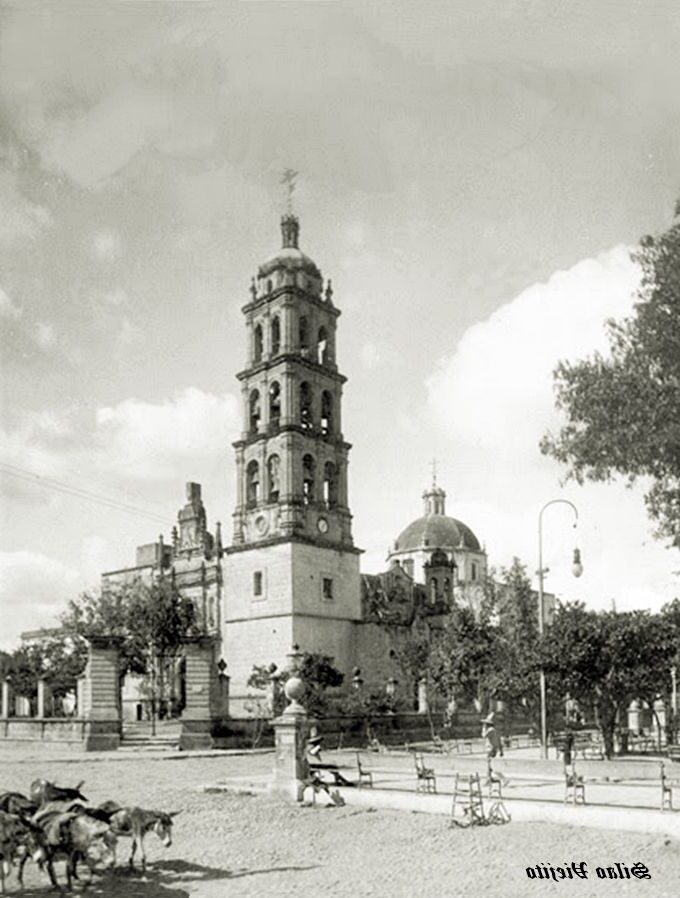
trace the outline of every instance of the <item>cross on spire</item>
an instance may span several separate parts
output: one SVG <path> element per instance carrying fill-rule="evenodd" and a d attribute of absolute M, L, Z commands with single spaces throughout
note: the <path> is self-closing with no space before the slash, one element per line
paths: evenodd
<path fill-rule="evenodd" d="M 438 461 L 435 457 L 430 463 L 432 470 L 432 484 L 433 488 L 437 486 L 437 469 Z"/>
<path fill-rule="evenodd" d="M 286 203 L 288 216 L 293 214 L 293 195 L 296 185 L 295 181 L 299 173 L 291 168 L 286 168 L 282 175 L 280 183 L 285 186 L 286 194 Z"/>

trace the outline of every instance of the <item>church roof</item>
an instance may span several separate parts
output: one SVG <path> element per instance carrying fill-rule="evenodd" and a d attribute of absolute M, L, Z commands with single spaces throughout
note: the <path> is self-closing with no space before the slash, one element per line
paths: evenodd
<path fill-rule="evenodd" d="M 468 526 L 460 521 L 441 514 L 433 514 L 423 515 L 411 523 L 401 532 L 396 541 L 393 551 L 398 552 L 413 550 L 425 547 L 430 548 L 445 548 L 449 549 L 466 548 L 476 551 L 481 551 L 481 546 L 476 536 Z"/>
<path fill-rule="evenodd" d="M 259 267 L 258 276 L 265 277 L 280 268 L 291 270 L 303 270 L 316 277 L 321 277 L 320 271 L 312 259 L 296 247 L 284 247 Z"/>

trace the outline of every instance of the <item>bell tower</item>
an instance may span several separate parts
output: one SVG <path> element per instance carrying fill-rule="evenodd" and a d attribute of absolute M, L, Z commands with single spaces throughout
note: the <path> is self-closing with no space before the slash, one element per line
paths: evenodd
<path fill-rule="evenodd" d="M 242 438 L 235 443 L 238 485 L 237 506 L 234 515 L 234 546 L 252 544 L 295 536 L 320 545 L 352 546 L 351 523 L 347 493 L 347 467 L 349 444 L 344 441 L 341 429 L 341 398 L 345 377 L 338 372 L 335 350 L 338 309 L 334 306 L 330 281 L 324 289 L 321 275 L 314 262 L 298 249 L 299 221 L 290 213 L 282 218 L 282 251 L 261 266 L 251 286 L 251 299 L 243 308 L 248 339 L 247 366 L 237 376 L 241 383 L 243 416 Z"/>
<path fill-rule="evenodd" d="M 237 492 L 232 545 L 227 551 L 225 646 L 229 666 L 232 704 L 238 707 L 239 682 L 243 689 L 254 664 L 282 663 L 293 642 L 304 651 L 333 655 L 337 667 L 351 666 L 350 622 L 361 618 L 358 551 L 353 544 L 347 485 L 349 444 L 343 437 L 341 410 L 345 377 L 337 370 L 336 335 L 340 312 L 334 303 L 331 282 L 325 284 L 317 265 L 299 249 L 300 224 L 290 210 L 281 219 L 282 248 L 259 268 L 250 286 L 250 297 L 244 308 L 247 342 L 245 367 L 237 375 L 242 393 L 242 433 L 235 443 Z M 238 656 L 244 656 L 238 670 L 233 668 Z"/>

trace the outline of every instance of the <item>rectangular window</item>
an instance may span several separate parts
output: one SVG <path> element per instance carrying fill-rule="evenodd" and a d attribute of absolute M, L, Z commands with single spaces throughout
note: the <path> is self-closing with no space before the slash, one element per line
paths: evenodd
<path fill-rule="evenodd" d="M 331 600 L 334 598 L 333 591 L 333 582 L 332 578 L 328 578 L 324 577 L 322 581 L 322 595 L 325 600 Z"/>
<path fill-rule="evenodd" d="M 471 578 L 472 582 L 477 580 L 478 572 L 477 564 L 473 561 L 471 568 Z"/>
<path fill-rule="evenodd" d="M 263 575 L 261 571 L 256 571 L 253 575 L 253 593 L 254 597 L 259 598 L 263 597 Z"/>

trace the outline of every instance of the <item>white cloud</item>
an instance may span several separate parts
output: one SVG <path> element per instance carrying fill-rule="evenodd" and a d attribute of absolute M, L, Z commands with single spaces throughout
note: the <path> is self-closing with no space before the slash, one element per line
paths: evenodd
<path fill-rule="evenodd" d="M 64 608 L 65 601 L 77 594 L 80 582 L 78 572 L 56 560 L 40 553 L 23 550 L 8 552 L 0 552 L 0 610 L 3 622 L 0 647 L 7 649 L 13 647 L 22 631 L 40 627 L 57 625 L 57 617 Z"/>
<path fill-rule="evenodd" d="M 0 316 L 16 320 L 21 316 L 22 310 L 0 286 Z"/>
<path fill-rule="evenodd" d="M 105 261 L 112 261 L 120 256 L 122 249 L 122 243 L 119 235 L 112 230 L 104 229 L 95 233 L 92 238 L 92 248 L 94 256 L 99 259 Z"/>
<path fill-rule="evenodd" d="M 46 351 L 55 347 L 57 340 L 54 328 L 51 324 L 43 321 L 37 323 L 35 334 L 35 339 L 39 347 Z"/>
<path fill-rule="evenodd" d="M 0 204 L 3 212 L 0 218 L 0 244 L 10 245 L 21 239 L 37 237 L 38 233 L 52 223 L 52 217 L 48 209 L 28 201 L 19 188 L 16 173 L 5 170 L 0 173 Z"/>
<path fill-rule="evenodd" d="M 361 349 L 361 360 L 364 367 L 368 370 L 372 370 L 379 366 L 382 360 L 382 352 L 380 347 L 374 342 L 369 340 L 364 343 Z"/>
<path fill-rule="evenodd" d="M 180 471 L 193 461 L 220 456 L 237 432 L 239 413 L 238 402 L 229 393 L 219 397 L 190 386 L 170 399 L 157 404 L 129 398 L 115 406 L 100 409 L 97 413 L 97 441 L 106 460 L 128 476 L 161 479 L 174 476 L 181 479 Z"/>
<path fill-rule="evenodd" d="M 535 571 L 537 564 L 537 516 L 542 504 L 555 497 L 570 498 L 580 509 L 579 531 L 573 532 L 571 510 L 557 506 L 545 515 L 546 563 L 552 568 L 549 587 L 568 598 L 583 598 L 596 607 L 606 607 L 614 597 L 620 608 L 641 606 L 654 607 L 673 597 L 679 585 L 673 574 L 676 556 L 651 538 L 651 525 L 645 514 L 641 486 L 629 491 L 621 484 L 559 485 L 566 472 L 556 462 L 541 455 L 537 444 L 548 428 L 557 429 L 561 421 L 555 409 L 552 372 L 560 359 L 575 360 L 608 348 L 604 323 L 608 317 L 621 318 L 630 313 L 641 274 L 628 249 L 621 246 L 553 275 L 547 283 L 532 286 L 464 334 L 453 356 L 442 360 L 427 382 L 429 410 L 451 441 L 452 493 L 459 501 L 447 510 L 469 523 L 486 543 L 492 564 L 505 565 L 517 554 Z M 576 541 L 583 549 L 586 572 L 579 582 L 569 578 L 570 551 Z"/>
<path fill-rule="evenodd" d="M 500 438 L 504 449 L 524 453 L 532 440 L 536 453 L 538 441 L 546 428 L 557 421 L 552 389 L 552 373 L 559 360 L 580 358 L 596 350 L 605 351 L 607 344 L 603 323 L 609 317 L 622 317 L 630 312 L 640 277 L 639 267 L 630 260 L 630 249 L 620 246 L 593 259 L 581 261 L 570 269 L 554 274 L 547 283 L 534 285 L 500 308 L 488 319 L 471 327 L 464 335 L 454 355 L 443 361 L 427 383 L 430 406 L 445 428 L 453 435 L 478 447 L 498 447 Z"/>

